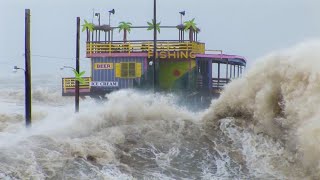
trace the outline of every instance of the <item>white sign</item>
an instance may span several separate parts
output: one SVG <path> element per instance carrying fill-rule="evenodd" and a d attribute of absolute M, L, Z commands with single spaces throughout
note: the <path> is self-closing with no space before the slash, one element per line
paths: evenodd
<path fill-rule="evenodd" d="M 111 81 L 102 82 L 96 81 L 92 81 L 90 84 L 90 86 L 95 87 L 118 87 L 119 85 L 119 83 L 114 81 L 115 82 Z"/>

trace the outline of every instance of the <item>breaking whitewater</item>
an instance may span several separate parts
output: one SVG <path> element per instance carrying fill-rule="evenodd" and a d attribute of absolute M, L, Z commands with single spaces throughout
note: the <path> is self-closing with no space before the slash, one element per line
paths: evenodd
<path fill-rule="evenodd" d="M 31 129 L 24 129 L 23 112 L 23 91 L 3 88 L 0 94 L 1 99 L 0 128 L 0 179 L 129 179 L 320 179 L 320 109 L 320 42 L 308 42 L 280 52 L 276 52 L 261 59 L 248 71 L 244 77 L 229 84 L 219 99 L 214 100 L 209 108 L 200 112 L 194 112 L 176 104 L 176 96 L 132 91 L 121 91 L 108 95 L 109 100 L 105 102 L 96 102 L 90 99 L 81 101 L 81 113 L 74 114 L 73 98 L 61 98 L 59 89 L 36 89 L 33 93 L 33 125 Z"/>

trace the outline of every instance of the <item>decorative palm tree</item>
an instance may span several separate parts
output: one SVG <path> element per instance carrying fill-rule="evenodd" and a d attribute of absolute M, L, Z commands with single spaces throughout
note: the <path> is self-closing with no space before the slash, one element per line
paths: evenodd
<path fill-rule="evenodd" d="M 155 22 L 153 19 L 151 24 L 151 22 L 147 22 L 148 24 L 149 25 L 147 30 L 149 30 L 149 31 L 154 29 L 154 26 Z M 160 22 L 156 24 L 156 29 L 160 35 L 160 26 L 161 22 Z"/>
<path fill-rule="evenodd" d="M 83 29 L 82 27 L 82 32 L 86 30 L 87 34 L 87 41 L 89 41 L 90 37 L 89 31 L 90 32 L 92 32 L 94 29 L 94 24 L 92 23 L 90 23 L 85 20 L 83 21 L 86 22 L 82 25 Z"/>
<path fill-rule="evenodd" d="M 73 71 L 75 75 L 75 80 L 79 82 L 81 84 L 85 84 L 85 82 L 82 76 L 85 74 L 85 71 L 83 71 L 79 73 L 74 69 Z"/>
<path fill-rule="evenodd" d="M 192 43 L 194 40 L 194 33 L 196 33 L 200 31 L 200 29 L 198 29 L 195 22 L 194 23 L 195 18 L 192 19 L 192 20 L 184 22 L 185 30 L 186 31 L 190 30 L 189 31 L 189 39 Z"/>
<path fill-rule="evenodd" d="M 123 30 L 124 33 L 123 40 L 125 43 L 127 40 L 127 32 L 129 32 L 130 34 L 131 30 L 132 23 L 128 22 L 120 22 L 118 28 L 119 28 L 119 32 L 121 32 Z"/>

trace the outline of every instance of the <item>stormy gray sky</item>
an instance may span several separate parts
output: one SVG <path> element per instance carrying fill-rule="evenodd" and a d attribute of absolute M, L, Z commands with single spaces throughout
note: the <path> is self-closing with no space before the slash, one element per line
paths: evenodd
<path fill-rule="evenodd" d="M 198 38 L 206 44 L 207 49 L 222 49 L 225 53 L 245 56 L 251 64 L 255 59 L 272 51 L 288 47 L 305 40 L 318 38 L 320 34 L 320 12 L 318 8 L 320 4 L 320 0 L 158 0 L 158 18 L 162 25 L 176 25 L 180 23 L 179 11 L 183 10 L 187 13 L 183 20 L 196 18 L 196 22 L 202 31 Z M 111 23 L 114 27 L 121 21 L 128 21 L 136 25 L 146 25 L 146 22 L 152 19 L 153 0 L 0 0 L 0 21 L 1 25 L 0 32 L 0 76 L 4 76 L 11 72 L 12 66 L 16 64 L 23 66 L 24 58 L 24 9 L 30 8 L 32 15 L 32 59 L 33 75 L 38 75 L 54 73 L 59 73 L 59 67 L 66 65 L 74 65 L 74 61 L 67 58 L 75 58 L 75 45 L 76 17 L 80 16 L 82 20 L 92 20 L 92 11 L 101 12 L 102 23 L 108 23 L 108 10 L 115 8 L 117 13 L 111 17 Z M 152 31 L 133 30 L 128 39 L 152 39 Z M 177 39 L 178 33 L 174 30 L 162 30 L 159 39 Z M 81 54 L 83 69 L 88 70 L 89 59 L 84 58 L 85 33 L 81 33 L 82 50 Z M 122 34 L 116 33 L 115 38 L 121 39 Z M 51 58 L 40 57 L 36 55 L 55 57 Z M 98 19 L 93 19 L 96 24 Z"/>

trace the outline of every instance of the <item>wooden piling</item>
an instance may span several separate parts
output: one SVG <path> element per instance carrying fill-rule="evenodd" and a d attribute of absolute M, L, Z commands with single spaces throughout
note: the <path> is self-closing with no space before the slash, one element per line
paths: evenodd
<path fill-rule="evenodd" d="M 153 17 L 154 23 L 154 40 L 153 44 L 154 42 L 153 57 L 153 86 L 154 92 L 156 91 L 157 81 L 157 73 L 156 71 L 158 62 L 157 64 L 157 60 L 156 58 L 157 48 L 157 28 L 156 23 L 157 25 L 157 18 L 156 20 L 157 15 L 157 11 L 156 0 L 154 0 L 154 19 Z"/>
<path fill-rule="evenodd" d="M 26 127 L 30 127 L 31 125 L 32 114 L 31 113 L 32 111 L 31 104 L 31 60 L 30 51 L 31 53 L 30 46 L 30 9 L 25 9 L 25 113 Z"/>
<path fill-rule="evenodd" d="M 80 64 L 79 60 L 80 52 L 80 17 L 77 17 L 77 25 L 76 42 L 76 70 L 79 75 L 80 69 Z M 79 111 L 79 93 L 80 95 L 79 88 L 79 81 L 75 80 L 75 112 L 78 113 Z"/>

